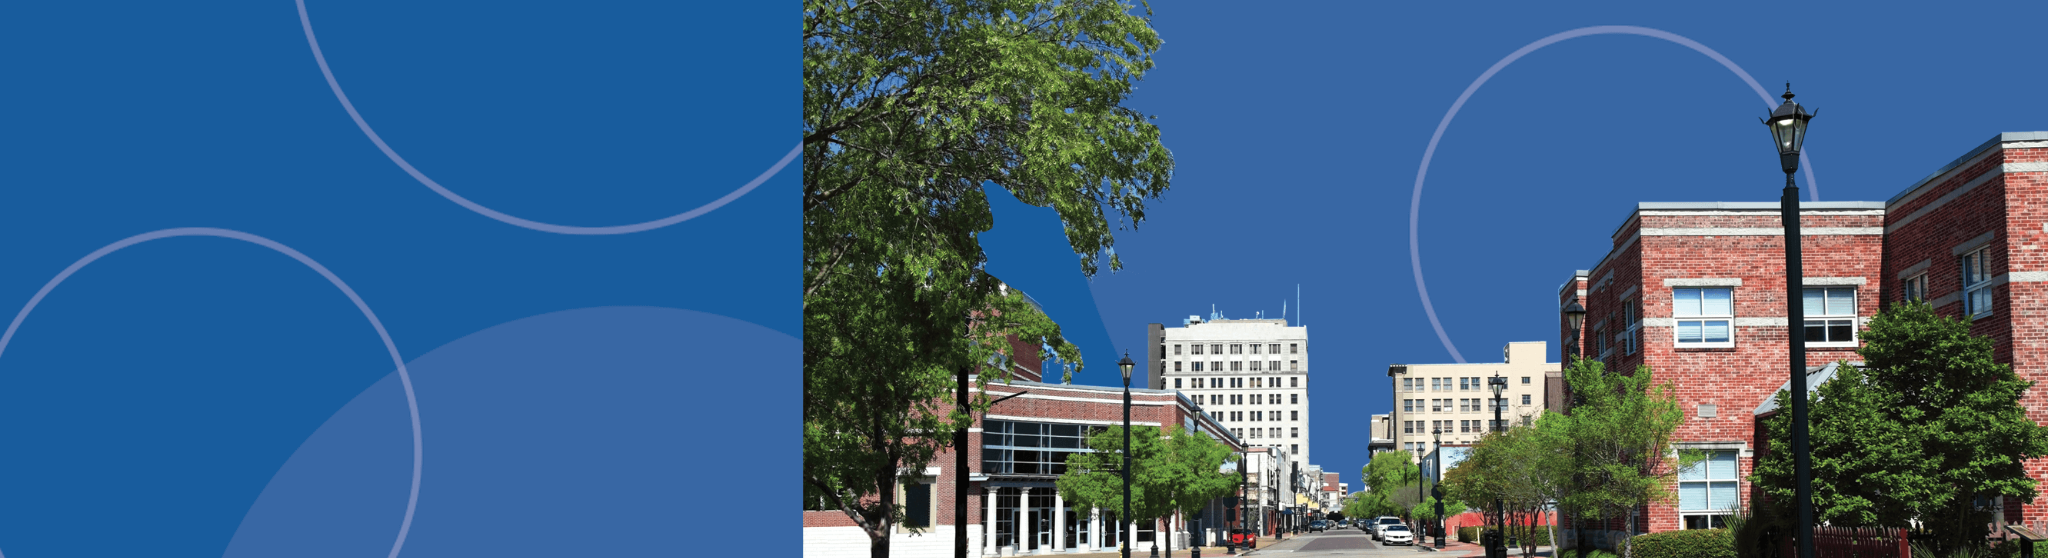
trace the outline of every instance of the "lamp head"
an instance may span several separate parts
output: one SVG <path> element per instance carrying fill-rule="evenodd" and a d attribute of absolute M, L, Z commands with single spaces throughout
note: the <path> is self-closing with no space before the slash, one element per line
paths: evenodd
<path fill-rule="evenodd" d="M 1799 157 L 1809 122 L 1817 113 L 1810 113 L 1793 100 L 1794 94 L 1790 91 L 1788 82 L 1786 93 L 1782 95 L 1784 102 L 1767 117 L 1763 121 L 1769 128 L 1781 158 L 1781 166 L 1786 174 L 1791 174 L 1797 170 Z"/>
<path fill-rule="evenodd" d="M 1562 310 L 1568 326 L 1576 334 L 1579 330 L 1588 311 L 1581 305 L 1579 301 L 1573 300 Z"/>
<path fill-rule="evenodd" d="M 1128 386 L 1135 363 L 1129 357 L 1127 350 L 1121 359 L 1117 364 L 1121 371 L 1122 377 L 1126 385 Z"/>
<path fill-rule="evenodd" d="M 1507 378 L 1496 374 L 1489 378 L 1489 385 L 1496 398 L 1500 397 L 1507 386 Z"/>

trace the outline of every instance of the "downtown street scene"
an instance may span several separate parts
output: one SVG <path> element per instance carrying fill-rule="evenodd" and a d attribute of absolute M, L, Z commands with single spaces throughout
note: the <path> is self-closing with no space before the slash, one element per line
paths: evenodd
<path fill-rule="evenodd" d="M 1524 7 L 1480 17 L 1443 7 L 1182 5 L 1097 0 L 805 1 L 803 16 L 803 557 L 1190 556 L 1505 556 L 1661 558 L 2030 558 L 2048 533 L 2048 308 L 2048 107 L 2026 95 L 1981 94 L 1900 77 L 1959 71 L 1961 57 L 2035 47 L 2002 34 L 1965 31 L 1954 14 L 1834 21 L 1806 7 L 1782 30 L 1753 18 L 1776 5 L 1696 11 Z M 1898 31 L 1924 22 L 1937 39 Z"/>

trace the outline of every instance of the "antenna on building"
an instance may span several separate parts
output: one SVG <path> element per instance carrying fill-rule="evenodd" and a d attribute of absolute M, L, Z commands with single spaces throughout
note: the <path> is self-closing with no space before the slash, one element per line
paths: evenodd
<path fill-rule="evenodd" d="M 1300 294 L 1300 285 L 1297 284 L 1296 316 L 1297 322 L 1304 322 L 1296 324 L 1298 325 L 1305 326 L 1305 323 L 1300 316 L 1301 309 Z"/>

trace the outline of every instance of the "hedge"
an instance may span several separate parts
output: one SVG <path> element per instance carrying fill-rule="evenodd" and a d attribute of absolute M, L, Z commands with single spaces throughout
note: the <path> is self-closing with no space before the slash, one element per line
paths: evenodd
<path fill-rule="evenodd" d="M 1680 530 L 1636 536 L 1632 538 L 1633 554 L 1636 558 L 1736 558 L 1732 534 L 1726 529 L 1710 529 L 1706 530 Z"/>
<path fill-rule="evenodd" d="M 1479 531 L 1486 527 L 1476 526 L 1459 527 L 1456 539 L 1461 542 L 1474 543 L 1479 541 Z M 1548 525 L 1536 525 L 1530 537 L 1535 539 L 1535 546 L 1550 546 Z"/>

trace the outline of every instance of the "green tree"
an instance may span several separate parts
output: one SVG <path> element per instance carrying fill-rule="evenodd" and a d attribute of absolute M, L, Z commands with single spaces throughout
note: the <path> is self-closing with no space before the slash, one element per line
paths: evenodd
<path fill-rule="evenodd" d="M 1971 334 L 1968 320 L 1938 316 L 1926 302 L 1913 301 L 1886 306 L 1863 332 L 1865 368 L 1840 365 L 1834 378 L 1818 387 L 1811 396 L 1809 437 L 1815 519 L 1838 525 L 1898 527 L 1917 521 L 1934 534 L 1928 545 L 1942 555 L 1982 544 L 1988 512 L 1978 511 L 1979 498 L 2008 497 L 2031 503 L 2038 489 L 2023 467 L 2025 460 L 2048 456 L 2048 430 L 2029 418 L 2018 400 L 2032 384 L 2014 374 L 2009 365 L 1996 362 L 1993 339 Z M 1754 477 L 1777 502 L 1792 502 L 1794 494 L 1791 452 L 1773 450 L 1759 462 Z M 1790 413 L 1780 413 L 1765 421 L 1771 448 L 1790 448 Z M 1777 394 L 1780 409 L 1789 409 L 1791 393 Z"/>
<path fill-rule="evenodd" d="M 1669 382 L 1655 383 L 1651 368 L 1642 365 L 1632 374 L 1610 373 L 1599 360 L 1579 359 L 1565 370 L 1566 379 L 1577 400 L 1570 410 L 1573 418 L 1570 433 L 1577 455 L 1580 484 L 1575 497 L 1580 498 L 1580 504 L 1627 517 L 1627 532 L 1635 532 L 1638 508 L 1653 502 L 1669 501 L 1673 497 L 1667 488 L 1679 470 L 1695 465 L 1705 457 L 1701 451 L 1684 451 L 1675 462 L 1670 459 L 1672 434 L 1684 418 Z M 1624 543 L 1624 556 L 1632 556 L 1632 544 Z"/>
<path fill-rule="evenodd" d="M 1166 191 L 1174 162 L 1147 117 L 1120 105 L 1151 64 L 1160 39 L 1132 6 L 1115 0 L 805 0 L 802 26 L 804 99 L 803 162 L 804 476 L 806 508 L 842 509 L 871 537 L 871 556 L 887 556 L 889 533 L 902 515 L 894 497 L 897 471 L 921 469 L 986 400 L 962 408 L 948 402 L 956 371 L 997 360 L 1012 336 L 1029 346 L 1048 346 L 1078 368 L 1079 353 L 1045 320 L 988 274 L 978 236 L 994 226 L 987 194 L 998 187 L 1024 203 L 1056 210 L 1083 273 L 1092 276 L 1102 259 L 1119 270 L 1111 225 L 1135 227 L 1144 219 L 1145 202 Z"/>
<path fill-rule="evenodd" d="M 1524 556 L 1534 552 L 1534 531 L 1543 513 L 1570 486 L 1574 465 L 1565 446 L 1570 440 L 1558 435 L 1557 421 L 1546 418 L 1552 422 L 1548 430 L 1531 425 L 1484 434 L 1460 463 L 1445 474 L 1445 486 L 1452 497 L 1486 507 L 1491 502 L 1500 501 L 1507 517 L 1494 517 L 1493 522 L 1503 525 L 1508 535 L 1527 543 L 1523 544 Z"/>
<path fill-rule="evenodd" d="M 1420 498 L 1416 494 L 1415 484 L 1419 481 L 1420 470 L 1416 464 L 1414 454 L 1406 450 L 1377 453 L 1360 472 L 1366 486 L 1365 507 L 1360 509 L 1370 512 L 1354 517 L 1377 517 L 1383 515 L 1396 515 L 1407 516 L 1410 510 Z"/>
<path fill-rule="evenodd" d="M 1131 508 L 1125 509 L 1123 474 L 1124 438 L 1122 426 L 1112 426 L 1089 435 L 1086 442 L 1091 451 L 1070 453 L 1067 457 L 1067 470 L 1054 482 L 1062 498 L 1078 507 L 1094 507 L 1116 515 L 1117 520 L 1139 522 L 1155 520 L 1175 510 L 1174 489 L 1168 484 L 1177 477 L 1171 441 L 1161 437 L 1159 428 L 1152 426 L 1133 426 L 1130 439 Z"/>
<path fill-rule="evenodd" d="M 1222 471 L 1222 464 L 1236 457 L 1230 448 L 1206 435 L 1193 433 L 1174 426 L 1167 444 L 1164 462 L 1154 475 L 1157 491 L 1168 495 L 1170 508 L 1185 517 L 1198 512 L 1213 500 L 1231 494 L 1239 485 L 1239 475 Z M 1171 538 L 1166 551 L 1171 554 Z"/>

